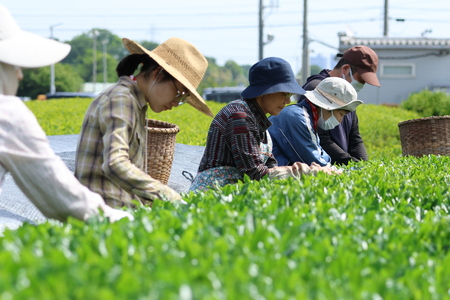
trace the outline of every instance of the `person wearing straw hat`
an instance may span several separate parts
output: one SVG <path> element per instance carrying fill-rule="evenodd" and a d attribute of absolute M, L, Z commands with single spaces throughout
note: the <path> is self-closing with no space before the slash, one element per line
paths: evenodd
<path fill-rule="evenodd" d="M 259 180 L 267 175 L 270 179 L 293 177 L 300 178 L 302 174 L 315 174 L 318 170 L 332 171 L 317 165 L 308 166 L 299 162 L 289 166 L 278 167 L 271 150 L 272 146 L 271 138 L 267 131 L 271 123 L 265 114 L 278 115 L 290 101 L 291 96 L 295 94 L 303 94 L 304 90 L 297 83 L 291 67 L 287 61 L 276 57 L 269 57 L 258 62 L 251 67 L 249 73 L 249 79 L 250 85 L 241 93 L 242 99 L 233 101 L 226 105 L 214 118 L 209 129 L 205 151 L 199 166 L 198 172 L 190 187 L 190 191 L 206 190 L 212 187 L 218 187 L 238 182 L 245 174 L 254 180 Z"/>
<path fill-rule="evenodd" d="M 21 68 L 37 68 L 56 63 L 64 58 L 71 49 L 70 45 L 44 38 L 20 29 L 6 7 L 0 5 L 0 183 L 4 180 L 6 173 L 10 172 L 16 184 L 28 198 L 46 217 L 64 221 L 70 216 L 83 220 L 95 215 L 100 211 L 112 221 L 127 217 L 132 220 L 133 216 L 129 212 L 113 209 L 106 205 L 101 196 L 90 191 L 78 181 L 64 163 L 53 151 L 50 146 L 45 134 L 32 113 L 19 98 L 15 97 L 22 75 Z"/>
<path fill-rule="evenodd" d="M 155 199 L 184 202 L 179 194 L 168 186 L 153 178 L 147 174 L 147 142 L 146 117 L 147 107 L 157 113 L 171 109 L 186 102 L 208 116 L 214 115 L 196 90 L 207 69 L 207 61 L 194 45 L 182 39 L 174 37 L 167 40 L 151 51 L 126 37 L 122 39 L 123 44 L 130 54 L 120 61 L 116 69 L 119 78 L 118 82 L 101 93 L 90 105 L 85 116 L 77 148 L 75 174 L 80 181 L 90 189 L 102 195 L 110 206 L 133 206 L 133 199 L 150 206 Z M 137 75 L 133 76 L 139 66 L 141 66 Z"/>
<path fill-rule="evenodd" d="M 331 158 L 321 147 L 317 129 L 330 130 L 339 125 L 345 115 L 355 110 L 363 102 L 357 99 L 357 92 L 350 83 L 341 78 L 333 77 L 329 77 L 320 82 L 318 86 L 312 91 L 306 91 L 305 98 L 302 102 L 289 106 L 278 115 L 270 118 L 274 126 L 268 128 L 273 140 L 273 152 L 279 164 L 286 166 L 298 161 L 308 164 L 316 163 L 322 166 L 329 166 L 331 163 Z"/>

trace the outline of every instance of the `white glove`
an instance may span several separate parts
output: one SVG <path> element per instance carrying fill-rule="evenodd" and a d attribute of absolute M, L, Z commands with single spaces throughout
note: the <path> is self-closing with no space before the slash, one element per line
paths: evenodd
<path fill-rule="evenodd" d="M 285 179 L 289 177 L 293 177 L 298 179 L 301 178 L 302 174 L 309 174 L 310 170 L 309 166 L 303 163 L 297 162 L 290 166 L 284 166 L 276 167 L 269 169 L 269 171 L 268 175 L 270 179 Z"/>
<path fill-rule="evenodd" d="M 325 166 L 321 166 L 318 164 L 314 162 L 313 162 L 310 167 L 313 173 L 313 175 L 315 175 L 320 171 L 327 173 L 325 174 L 333 175 L 337 174 L 338 175 L 343 173 L 342 169 L 338 169 L 334 166 L 329 165 Z"/>
<path fill-rule="evenodd" d="M 134 216 L 128 212 L 121 210 L 115 209 L 105 205 L 105 207 L 103 207 L 104 216 L 108 218 L 111 223 L 115 222 L 123 218 L 127 218 L 131 221 L 135 220 L 134 219 Z"/>
<path fill-rule="evenodd" d="M 291 166 L 287 166 L 275 167 L 269 170 L 268 174 L 270 179 L 284 179 L 289 177 L 293 177 L 299 179 L 303 175 L 312 175 L 314 176 L 320 171 L 324 172 L 330 175 L 337 174 L 341 174 L 342 170 L 338 169 L 335 167 L 325 166 L 323 167 L 318 164 L 314 162 L 309 166 L 307 164 L 296 162 Z"/>

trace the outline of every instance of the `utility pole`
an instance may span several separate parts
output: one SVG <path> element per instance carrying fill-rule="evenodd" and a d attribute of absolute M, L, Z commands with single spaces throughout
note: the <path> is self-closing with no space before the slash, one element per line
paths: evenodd
<path fill-rule="evenodd" d="M 302 82 L 306 82 L 306 80 L 309 76 L 310 71 L 309 68 L 309 50 L 308 43 L 309 45 L 308 31 L 307 24 L 308 26 L 307 17 L 308 12 L 307 9 L 307 0 L 303 0 L 304 2 L 304 6 L 303 11 L 304 9 L 303 18 L 303 41 L 302 62 Z"/>
<path fill-rule="evenodd" d="M 384 11 L 384 37 L 387 37 L 388 35 L 388 18 L 389 20 L 388 15 L 388 0 L 385 0 Z"/>
<path fill-rule="evenodd" d="M 54 94 L 56 92 L 55 81 L 55 72 L 54 65 L 53 63 L 50 67 L 50 94 Z M 61 23 L 53 25 L 50 26 L 50 39 L 54 39 L 53 35 L 53 31 L 54 27 L 61 25 L 63 24 Z"/>
<path fill-rule="evenodd" d="M 96 87 L 97 63 L 97 58 L 96 51 L 97 45 L 96 47 L 97 37 L 98 32 L 95 28 L 92 32 L 93 36 L 93 91 L 94 93 L 96 89 L 95 85 Z"/>
<path fill-rule="evenodd" d="M 263 20 L 263 0 L 259 0 L 259 56 L 258 54 L 259 60 L 262 60 L 263 58 L 263 49 L 264 45 L 263 40 L 263 27 L 264 29 Z"/>
<path fill-rule="evenodd" d="M 264 57 L 263 50 L 265 45 L 269 44 L 270 43 L 274 40 L 275 36 L 272 34 L 267 34 L 267 40 L 268 41 L 264 42 L 264 29 L 263 12 L 264 8 L 263 4 L 263 0 L 260 0 L 259 3 L 259 54 L 258 56 L 261 61 Z M 278 7 L 278 1 L 274 1 L 276 2 L 275 4 L 272 0 L 270 6 L 265 7 L 267 8 L 271 8 Z"/>
<path fill-rule="evenodd" d="M 106 46 L 108 42 L 107 38 L 102 41 L 103 49 L 103 84 L 103 89 L 106 89 L 107 77 L 107 63 L 106 54 L 107 54 L 106 50 Z"/>

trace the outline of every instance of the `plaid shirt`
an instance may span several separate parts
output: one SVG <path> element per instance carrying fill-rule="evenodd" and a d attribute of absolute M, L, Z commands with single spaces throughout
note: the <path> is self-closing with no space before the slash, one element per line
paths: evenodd
<path fill-rule="evenodd" d="M 145 122 L 147 106 L 144 96 L 135 83 L 128 76 L 122 76 L 118 82 L 100 94 L 90 105 L 85 116 L 80 137 L 77 148 L 75 175 L 81 182 L 91 190 L 101 195 L 109 205 L 114 206 L 130 205 L 132 199 L 138 199 L 146 201 L 163 198 L 169 187 L 154 179 L 144 172 L 144 166 L 146 143 L 146 137 Z"/>
<path fill-rule="evenodd" d="M 261 155 L 260 143 L 267 143 L 267 130 L 272 124 L 268 119 L 254 99 L 246 99 L 231 102 L 227 105 L 216 115 L 211 124 L 208 134 L 207 142 L 204 154 L 199 167 L 199 172 L 215 167 L 228 166 L 236 167 L 241 175 L 247 174 L 252 179 L 258 180 L 268 173 L 270 168 L 277 166 L 277 162 L 272 153 L 265 164 Z"/>

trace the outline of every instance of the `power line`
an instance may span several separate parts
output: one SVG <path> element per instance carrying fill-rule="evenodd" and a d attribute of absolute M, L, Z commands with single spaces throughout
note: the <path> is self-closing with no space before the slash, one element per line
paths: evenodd
<path fill-rule="evenodd" d="M 153 26 L 155 30 L 162 31 L 170 31 L 174 30 L 179 31 L 184 31 L 195 30 L 199 31 L 222 30 L 230 30 L 234 29 L 238 30 L 243 29 L 257 29 L 259 25 L 256 24 L 252 25 L 240 25 L 218 26 L 201 26 L 179 27 L 163 27 Z M 360 23 L 369 22 L 376 22 L 381 20 L 383 18 L 378 18 L 363 19 L 347 20 L 338 20 L 326 21 L 312 22 L 308 24 L 311 26 L 317 25 L 340 24 Z M 106 30 L 123 32 L 126 31 L 148 31 L 150 27 L 138 27 L 126 28 L 122 27 L 118 28 L 112 28 L 110 27 Z M 295 23 L 277 24 L 265 25 L 265 27 L 270 28 L 293 27 L 300 27 L 303 25 L 299 22 Z M 444 23 L 450 23 L 450 20 L 437 20 L 415 19 L 406 18 L 405 21 L 410 22 Z M 60 32 L 77 32 L 85 30 L 90 30 L 93 28 L 87 28 L 83 29 L 79 28 L 61 28 L 57 30 Z M 47 28 L 35 28 L 24 28 L 24 30 L 34 32 L 47 31 Z"/>

